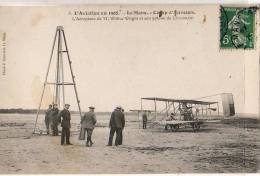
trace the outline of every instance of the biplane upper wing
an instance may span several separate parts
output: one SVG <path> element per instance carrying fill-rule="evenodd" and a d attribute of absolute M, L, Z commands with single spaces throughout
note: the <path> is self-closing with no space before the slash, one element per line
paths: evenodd
<path fill-rule="evenodd" d="M 148 110 L 142 109 L 144 110 L 138 109 L 133 109 L 128 111 L 135 112 L 154 112 L 154 110 Z"/>
<path fill-rule="evenodd" d="M 144 98 L 140 98 L 144 100 L 160 101 L 168 102 L 183 103 L 195 104 L 198 105 L 196 104 L 203 105 L 209 105 L 219 103 L 217 102 L 201 101 L 197 100 L 185 99 L 172 99 L 166 98 L 150 97 L 146 97 Z"/>

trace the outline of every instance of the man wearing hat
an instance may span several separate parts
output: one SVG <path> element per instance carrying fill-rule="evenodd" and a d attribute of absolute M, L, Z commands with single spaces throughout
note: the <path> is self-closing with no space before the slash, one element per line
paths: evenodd
<path fill-rule="evenodd" d="M 69 104 L 65 104 L 65 105 L 64 109 L 60 112 L 59 117 L 59 121 L 61 121 L 62 132 L 61 139 L 61 145 L 64 145 L 65 143 L 65 138 L 66 140 L 66 144 L 69 145 L 73 145 L 70 142 L 70 133 L 71 123 L 70 125 L 71 115 L 69 109 L 70 105 Z M 62 117 L 62 122 L 61 120 Z"/>
<path fill-rule="evenodd" d="M 112 112 L 109 124 L 110 130 L 110 132 L 108 144 L 107 146 L 112 146 L 113 137 L 115 132 L 116 132 L 116 134 L 115 145 L 117 146 L 122 144 L 122 131 L 125 125 L 125 120 L 124 113 L 120 110 L 123 109 L 119 106 Z"/>
<path fill-rule="evenodd" d="M 59 118 L 59 113 L 58 104 L 54 104 L 53 107 L 52 111 L 51 112 L 50 124 L 52 132 L 53 137 L 54 136 L 58 136 L 58 132 Z"/>
<path fill-rule="evenodd" d="M 85 140 L 85 134 L 87 131 L 87 137 L 86 146 L 88 147 L 93 145 L 92 136 L 93 131 L 95 127 L 96 122 L 97 120 L 96 121 L 96 116 L 94 112 L 95 107 L 91 106 L 89 108 L 89 112 L 85 113 L 83 117 L 81 119 L 81 127 L 80 140 Z"/>

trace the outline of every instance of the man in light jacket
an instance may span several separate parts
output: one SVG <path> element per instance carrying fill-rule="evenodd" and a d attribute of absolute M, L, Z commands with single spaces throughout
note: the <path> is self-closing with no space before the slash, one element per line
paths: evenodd
<path fill-rule="evenodd" d="M 85 134 L 87 131 L 87 138 L 86 145 L 87 147 L 91 147 L 93 145 L 92 136 L 93 131 L 95 127 L 96 122 L 97 122 L 95 113 L 94 112 L 95 107 L 91 106 L 89 108 L 89 112 L 85 113 L 81 120 L 81 134 L 80 138 L 81 140 L 85 140 Z"/>

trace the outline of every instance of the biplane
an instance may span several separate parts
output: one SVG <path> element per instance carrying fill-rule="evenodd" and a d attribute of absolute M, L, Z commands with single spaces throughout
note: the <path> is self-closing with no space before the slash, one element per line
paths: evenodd
<path fill-rule="evenodd" d="M 143 100 L 154 101 L 154 110 L 150 112 L 154 112 L 154 118 L 153 125 L 159 125 L 163 126 L 165 130 L 170 130 L 173 132 L 177 131 L 181 128 L 184 128 L 191 127 L 193 130 L 195 132 L 199 130 L 204 121 L 198 118 L 199 116 L 210 115 L 211 115 L 212 111 L 217 111 L 218 117 L 219 115 L 219 107 L 218 102 L 201 101 L 197 100 L 179 99 L 173 99 L 153 97 L 148 97 L 146 98 L 141 98 L 141 110 L 137 112 L 139 113 L 144 111 L 142 111 L 143 105 Z M 157 105 L 158 102 L 164 102 L 166 107 L 162 110 L 158 112 Z M 213 105 L 218 107 L 212 107 Z"/>

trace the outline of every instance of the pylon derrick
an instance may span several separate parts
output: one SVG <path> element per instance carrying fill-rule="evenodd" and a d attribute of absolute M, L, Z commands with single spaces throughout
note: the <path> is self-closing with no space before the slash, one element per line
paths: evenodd
<path fill-rule="evenodd" d="M 37 132 L 36 131 L 37 123 L 38 122 L 39 112 L 40 112 L 44 94 L 45 93 L 46 85 L 54 85 L 54 90 L 55 92 L 53 98 L 53 102 L 51 103 L 58 104 L 59 109 L 61 106 L 61 99 L 62 101 L 62 106 L 64 109 L 65 103 L 65 86 L 73 86 L 74 88 L 76 98 L 79 111 L 81 118 L 82 112 L 81 114 L 80 102 L 76 86 L 75 79 L 75 75 L 73 74 L 72 65 L 72 61 L 71 61 L 68 49 L 65 35 L 63 26 L 57 26 L 51 51 L 51 55 L 49 61 L 46 74 L 41 96 L 40 101 L 37 112 L 33 133 Z M 48 82 L 48 76 L 50 71 L 50 67 L 53 59 L 54 50 L 56 45 L 57 45 L 57 56 L 56 67 L 55 78 L 55 82 Z M 72 80 L 72 82 L 64 82 L 64 63 L 66 60 L 69 64 L 70 73 Z M 63 51 L 63 46 L 65 47 Z M 66 57 L 63 56 L 65 55 Z"/>

